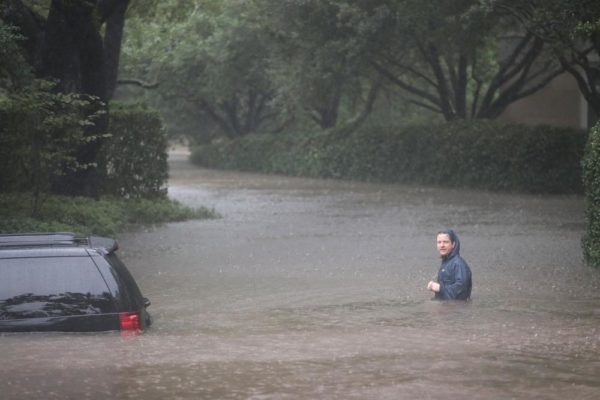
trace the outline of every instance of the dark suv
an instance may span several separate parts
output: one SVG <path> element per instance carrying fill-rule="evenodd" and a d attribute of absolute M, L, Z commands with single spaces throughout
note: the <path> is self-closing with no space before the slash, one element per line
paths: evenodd
<path fill-rule="evenodd" d="M 61 331 L 82 332 L 119 330 L 125 332 L 140 332 L 150 326 L 151 318 L 145 309 L 151 304 L 141 293 L 131 274 L 115 254 L 118 245 L 113 239 L 96 236 L 80 238 L 71 233 L 46 233 L 42 234 L 22 234 L 0 235 L 0 332 L 37 331 Z"/>

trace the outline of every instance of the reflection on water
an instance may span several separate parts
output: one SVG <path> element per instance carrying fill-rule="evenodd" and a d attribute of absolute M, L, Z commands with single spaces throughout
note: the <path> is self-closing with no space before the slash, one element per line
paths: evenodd
<path fill-rule="evenodd" d="M 1 391 L 3 399 L 44 398 L 137 399 L 393 399 L 434 398 L 595 399 L 600 391 L 600 280 L 598 274 L 582 264 L 579 242 L 583 229 L 583 200 L 578 197 L 537 197 L 323 181 L 197 170 L 182 162 L 173 162 L 171 195 L 189 204 L 213 206 L 226 217 L 220 220 L 179 223 L 129 233 L 121 239 L 121 254 L 151 302 L 155 325 L 146 335 L 125 338 L 113 333 L 93 335 L 34 334 L 1 336 L 0 344 L 3 357 Z M 474 286 L 472 302 L 435 302 L 424 287 L 440 263 L 435 255 L 434 232 L 450 225 L 461 235 L 462 253 L 473 269 Z"/>

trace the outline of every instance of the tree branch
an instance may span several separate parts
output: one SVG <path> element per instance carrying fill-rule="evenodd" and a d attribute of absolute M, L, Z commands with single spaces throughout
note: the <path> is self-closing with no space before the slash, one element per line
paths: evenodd
<path fill-rule="evenodd" d="M 440 108 L 432 106 L 432 105 L 416 100 L 410 100 L 409 102 L 411 103 L 430 110 L 440 114 L 443 114 L 442 110 Z"/>
<path fill-rule="evenodd" d="M 118 85 L 135 85 L 141 87 L 145 89 L 154 89 L 158 87 L 160 83 L 156 82 L 150 83 L 140 80 L 140 79 L 131 78 L 129 79 L 118 79 L 117 82 Z"/>
<path fill-rule="evenodd" d="M 481 103 L 480 111 L 477 114 L 486 113 L 488 108 L 493 108 L 492 104 L 497 92 L 508 82 L 515 76 L 520 73 L 522 78 L 525 76 L 521 73 L 524 69 L 528 70 L 539 55 L 543 47 L 543 43 L 539 38 L 534 38 L 531 34 L 527 34 L 519 43 L 508 58 L 502 65 L 500 69 L 492 80 Z M 529 47 L 528 53 L 521 57 L 521 53 L 528 47 Z M 533 45 L 529 46 L 531 40 L 534 40 Z M 513 83 L 512 88 L 517 87 Z"/>
<path fill-rule="evenodd" d="M 457 116 L 455 110 L 452 106 L 452 103 L 450 99 L 450 93 L 448 85 L 448 80 L 444 73 L 440 60 L 438 49 L 432 44 L 430 44 L 426 47 L 429 54 L 428 60 L 438 83 L 437 86 L 440 99 L 439 105 L 446 120 L 450 120 Z"/>
<path fill-rule="evenodd" d="M 351 132 L 358 128 L 367 118 L 371 113 L 379 92 L 383 84 L 383 80 L 385 79 L 382 75 L 378 75 L 377 79 L 372 83 L 363 108 L 361 112 L 354 117 L 349 123 L 348 126 L 349 132 Z"/>
<path fill-rule="evenodd" d="M 223 131 L 227 136 L 231 138 L 237 136 L 233 128 L 228 124 L 226 119 L 220 115 L 218 113 L 204 98 L 198 98 L 200 99 L 195 99 L 197 104 L 199 105 L 201 109 L 205 111 L 210 118 L 219 126 L 220 126 Z"/>
<path fill-rule="evenodd" d="M 436 82 L 426 75 L 413 67 L 403 64 L 386 56 L 384 56 L 387 62 L 393 66 L 399 69 L 410 73 L 421 79 L 436 89 Z"/>
<path fill-rule="evenodd" d="M 588 79 L 582 75 L 578 69 L 574 67 L 572 62 L 570 62 L 563 56 L 559 56 L 559 60 L 565 69 L 576 81 L 581 92 L 584 97 L 592 107 L 596 113 L 600 113 L 600 99 L 598 96 L 598 92 L 595 86 L 596 82 L 593 82 L 592 76 L 590 74 L 586 69 L 586 67 L 579 64 L 586 74 Z"/>
<path fill-rule="evenodd" d="M 525 76 L 524 76 L 512 85 L 506 90 L 502 92 L 498 98 L 486 109 L 481 109 L 477 116 L 479 118 L 497 118 L 506 108 L 509 104 L 515 101 L 531 95 L 535 93 L 544 87 L 556 77 L 565 71 L 565 69 L 561 68 L 548 75 L 536 84 L 527 89 L 523 89 Z"/>
<path fill-rule="evenodd" d="M 387 70 L 376 63 L 372 63 L 372 65 L 375 69 L 378 72 L 393 83 L 410 93 L 417 96 L 425 99 L 434 105 L 440 107 L 439 101 L 436 97 L 425 91 L 417 88 L 403 81 L 395 76 Z"/>

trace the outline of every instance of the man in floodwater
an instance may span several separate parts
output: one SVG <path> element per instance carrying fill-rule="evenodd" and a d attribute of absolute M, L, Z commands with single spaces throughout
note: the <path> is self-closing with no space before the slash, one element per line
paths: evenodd
<path fill-rule="evenodd" d="M 442 261 L 437 277 L 437 282 L 433 280 L 428 283 L 427 288 L 435 293 L 435 299 L 440 300 L 468 300 L 471 294 L 472 284 L 471 270 L 468 265 L 459 254 L 460 250 L 460 242 L 458 237 L 453 230 L 449 229 L 438 232 L 437 239 L 437 249 Z"/>

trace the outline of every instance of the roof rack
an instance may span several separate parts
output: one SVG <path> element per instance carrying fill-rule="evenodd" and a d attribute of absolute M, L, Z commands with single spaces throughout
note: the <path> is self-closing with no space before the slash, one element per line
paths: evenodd
<path fill-rule="evenodd" d="M 75 234 L 68 232 L 55 232 L 53 233 L 31 233 L 9 234 L 4 234 L 0 235 L 0 246 L 6 246 L 11 247 L 16 246 L 56 245 L 63 245 L 74 244 L 76 241 Z"/>
<path fill-rule="evenodd" d="M 99 236 L 77 237 L 74 233 L 68 232 L 50 232 L 48 233 L 30 233 L 8 234 L 0 234 L 0 247 L 27 247 L 50 246 L 60 246 L 87 245 L 93 248 L 99 248 L 104 249 L 109 253 L 118 250 L 118 243 L 113 239 Z"/>

